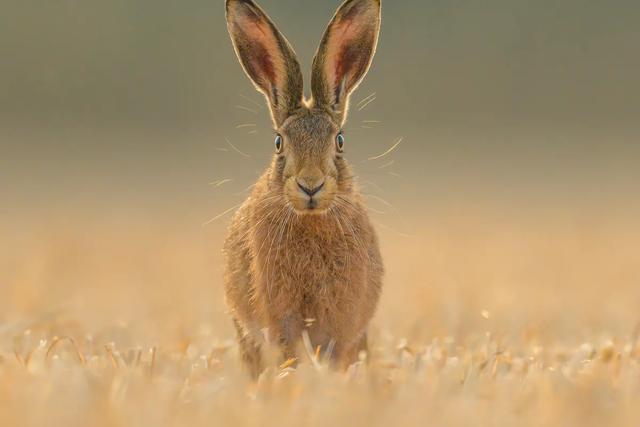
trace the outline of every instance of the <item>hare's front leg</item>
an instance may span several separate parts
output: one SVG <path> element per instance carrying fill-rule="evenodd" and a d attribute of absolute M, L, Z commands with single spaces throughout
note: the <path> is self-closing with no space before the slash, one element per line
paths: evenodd
<path fill-rule="evenodd" d="M 263 370 L 262 352 L 260 343 L 258 341 L 252 334 L 243 327 L 237 319 L 233 319 L 233 322 L 236 329 L 237 336 L 241 358 L 248 369 L 253 379 L 257 379 Z"/>
<path fill-rule="evenodd" d="M 297 358 L 297 348 L 302 336 L 303 324 L 303 320 L 301 315 L 292 313 L 286 313 L 283 317 L 278 317 L 273 324 L 272 328 L 277 341 L 277 343 L 281 350 L 283 361 L 288 361 L 286 360 Z"/>

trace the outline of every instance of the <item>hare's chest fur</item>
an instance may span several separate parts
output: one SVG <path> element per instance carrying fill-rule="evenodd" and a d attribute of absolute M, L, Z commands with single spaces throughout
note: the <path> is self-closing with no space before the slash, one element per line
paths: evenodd
<path fill-rule="evenodd" d="M 292 217 L 279 221 L 267 222 L 256 230 L 255 243 L 252 248 L 254 269 L 259 280 L 254 286 L 266 287 L 268 299 L 279 294 L 292 300 L 300 298 L 302 303 L 319 300 L 329 293 L 339 296 L 340 291 L 349 288 L 363 287 L 365 265 L 362 258 L 366 254 L 358 246 L 358 238 L 353 227 L 348 232 L 341 228 L 339 221 L 328 214 L 316 218 Z"/>
<path fill-rule="evenodd" d="M 368 230 L 364 229 L 366 224 L 356 222 L 352 219 L 335 212 L 315 217 L 291 217 L 287 220 L 268 222 L 256 229 L 252 249 L 253 294 L 257 310 L 262 316 L 265 327 L 272 323 L 286 330 L 297 330 L 311 320 L 317 336 L 336 336 L 342 330 L 360 327 L 359 316 L 369 312 L 368 306 L 373 306 L 377 297 L 377 282 L 371 280 L 373 267 L 371 257 L 376 255 L 368 253 L 367 244 L 360 239 L 367 239 Z"/>

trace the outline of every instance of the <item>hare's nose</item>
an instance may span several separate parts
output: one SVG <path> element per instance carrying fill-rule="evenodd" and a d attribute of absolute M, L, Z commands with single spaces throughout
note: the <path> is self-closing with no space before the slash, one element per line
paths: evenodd
<path fill-rule="evenodd" d="M 297 180 L 297 183 L 300 189 L 309 196 L 312 197 L 320 191 L 324 186 L 324 180 L 322 180 L 319 184 L 317 183 L 310 185 L 309 184 L 307 180 L 303 181 Z"/>

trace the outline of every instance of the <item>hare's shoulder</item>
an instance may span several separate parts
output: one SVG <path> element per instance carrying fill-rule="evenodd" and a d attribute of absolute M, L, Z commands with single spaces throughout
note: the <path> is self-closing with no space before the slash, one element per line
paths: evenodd
<path fill-rule="evenodd" d="M 249 228 L 250 212 L 250 201 L 248 198 L 238 209 L 232 217 L 231 222 L 228 228 L 223 250 L 227 256 L 237 256 L 246 250 L 246 244 L 247 232 Z"/>

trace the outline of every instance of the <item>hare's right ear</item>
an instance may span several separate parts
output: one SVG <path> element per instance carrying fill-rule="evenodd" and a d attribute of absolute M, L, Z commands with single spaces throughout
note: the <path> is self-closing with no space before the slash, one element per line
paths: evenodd
<path fill-rule="evenodd" d="M 246 73 L 259 91 L 267 97 L 275 126 L 279 127 L 290 114 L 302 105 L 303 95 L 303 80 L 298 61 L 292 48 L 286 39 L 277 29 L 265 12 L 255 3 L 251 0 L 226 0 L 226 15 L 228 29 L 237 55 Z"/>
<path fill-rule="evenodd" d="M 376 49 L 381 22 L 381 0 L 348 0 L 337 10 L 324 35 L 313 62 L 312 77 L 312 92 L 315 105 L 325 109 L 333 115 L 336 121 L 342 123 L 346 117 L 349 97 L 365 76 L 372 62 Z"/>

